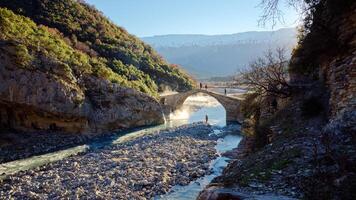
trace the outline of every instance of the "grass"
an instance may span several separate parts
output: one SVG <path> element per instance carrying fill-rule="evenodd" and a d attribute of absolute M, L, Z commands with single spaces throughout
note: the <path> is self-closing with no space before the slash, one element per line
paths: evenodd
<path fill-rule="evenodd" d="M 286 168 L 294 163 L 294 159 L 302 156 L 301 150 L 296 148 L 292 148 L 281 152 L 281 153 L 270 159 L 264 160 L 259 160 L 257 163 L 253 156 L 249 159 L 243 167 L 244 169 L 241 175 L 240 173 L 237 182 L 238 180 L 239 185 L 244 186 L 248 186 L 252 181 L 257 181 L 265 183 L 269 181 L 273 175 L 275 173 Z M 262 154 L 258 155 L 258 157 L 268 157 L 263 155 L 267 154 L 270 155 L 270 151 L 267 151 Z"/>

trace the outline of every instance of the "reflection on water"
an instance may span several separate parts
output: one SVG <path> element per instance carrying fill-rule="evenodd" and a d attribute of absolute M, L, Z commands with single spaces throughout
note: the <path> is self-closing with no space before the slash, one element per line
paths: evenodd
<path fill-rule="evenodd" d="M 188 97 L 184 103 L 181 109 L 171 113 L 169 123 L 173 126 L 181 125 L 190 123 L 199 122 L 205 121 L 205 116 L 208 115 L 209 120 L 209 124 L 220 126 L 226 126 L 226 112 L 223 106 L 214 98 L 210 96 L 203 94 L 199 94 L 192 96 Z"/>
<path fill-rule="evenodd" d="M 181 185 L 174 186 L 168 194 L 156 197 L 155 200 L 192 200 L 197 198 L 199 194 L 213 179 L 221 174 L 223 170 L 228 164 L 229 158 L 219 156 L 223 153 L 237 147 L 242 137 L 238 135 L 226 135 L 225 137 L 220 139 L 217 141 L 216 150 L 219 155 L 216 159 L 211 162 L 210 167 L 213 173 L 200 178 L 186 186 L 179 186 Z M 191 123 L 195 122 L 204 121 L 206 113 L 209 117 L 209 123 L 221 127 L 226 126 L 226 112 L 224 108 L 217 100 L 212 97 L 203 94 L 199 94 L 194 96 L 189 97 L 184 103 L 182 108 L 176 112 L 172 113 L 170 117 L 172 121 L 171 123 L 183 123 Z M 214 133 L 218 134 L 222 131 L 215 129 Z"/>
<path fill-rule="evenodd" d="M 173 187 L 169 193 L 155 198 L 155 200 L 192 200 L 196 199 L 201 191 L 216 177 L 222 174 L 223 169 L 228 165 L 229 158 L 219 156 L 219 157 L 212 161 L 210 167 L 212 170 L 212 174 L 207 175 L 198 179 L 195 181 L 190 183 L 189 185 L 183 186 L 178 185 Z M 237 135 L 228 135 L 218 140 L 218 144 L 215 147 L 219 155 L 225 152 L 234 148 L 238 145 L 242 138 L 241 136 Z"/>
<path fill-rule="evenodd" d="M 193 200 L 197 198 L 199 194 L 213 179 L 214 178 L 222 173 L 223 169 L 227 166 L 228 162 L 228 158 L 220 157 L 218 157 L 222 159 L 217 159 L 213 161 L 210 167 L 214 170 L 212 174 L 208 175 L 205 176 L 193 182 L 186 186 L 175 186 L 171 189 L 171 193 L 169 193 L 160 197 L 156 197 L 155 200 Z"/>

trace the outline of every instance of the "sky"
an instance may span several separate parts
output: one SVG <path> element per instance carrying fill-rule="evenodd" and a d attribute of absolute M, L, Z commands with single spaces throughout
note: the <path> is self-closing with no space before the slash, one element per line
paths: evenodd
<path fill-rule="evenodd" d="M 144 37 L 148 36 L 172 34 L 203 34 L 207 35 L 222 34 L 229 34 L 250 31 L 267 31 L 272 29 L 271 23 L 265 27 L 258 26 L 258 20 L 262 13 L 262 9 L 258 6 L 261 0 L 86 0 L 86 2 L 94 6 L 101 11 L 115 23 L 120 26 L 125 28 L 129 32 L 139 37 Z M 273 29 L 276 30 L 280 28 L 293 27 L 297 26 L 298 22 L 298 14 L 294 9 L 282 4 L 281 8 L 284 15 L 284 23 L 277 24 Z"/>

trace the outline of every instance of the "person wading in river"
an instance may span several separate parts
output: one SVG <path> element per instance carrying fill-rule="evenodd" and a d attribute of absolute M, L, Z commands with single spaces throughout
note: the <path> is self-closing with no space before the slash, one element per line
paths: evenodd
<path fill-rule="evenodd" d="M 205 118 L 205 122 L 208 123 L 208 115 L 206 114 Z"/>

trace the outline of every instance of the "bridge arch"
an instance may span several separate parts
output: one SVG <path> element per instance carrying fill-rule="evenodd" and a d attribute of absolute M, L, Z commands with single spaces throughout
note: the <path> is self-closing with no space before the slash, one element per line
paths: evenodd
<path fill-rule="evenodd" d="M 206 94 L 214 98 L 225 108 L 226 114 L 226 118 L 227 124 L 236 123 L 236 122 L 241 123 L 242 121 L 242 117 L 240 114 L 240 109 L 239 111 L 240 104 L 240 100 L 236 98 L 231 97 L 217 93 L 207 90 L 203 90 L 195 89 L 197 90 L 193 90 L 181 93 L 170 95 L 162 96 L 160 100 L 163 109 L 166 116 L 168 118 L 169 114 L 179 109 L 183 106 L 183 104 L 188 97 L 198 93 L 201 93 Z"/>

